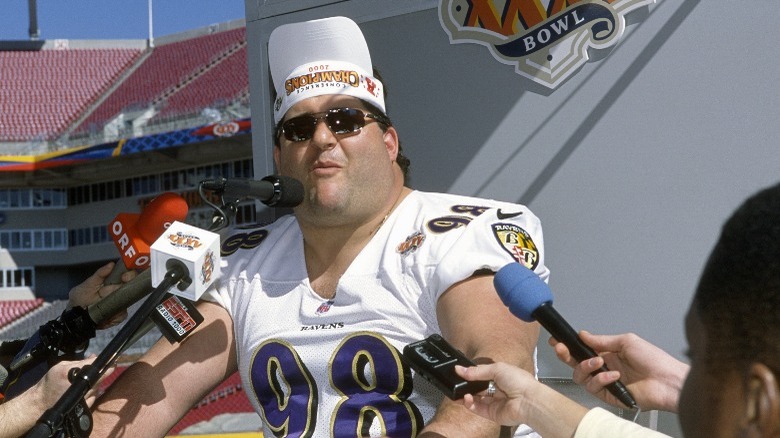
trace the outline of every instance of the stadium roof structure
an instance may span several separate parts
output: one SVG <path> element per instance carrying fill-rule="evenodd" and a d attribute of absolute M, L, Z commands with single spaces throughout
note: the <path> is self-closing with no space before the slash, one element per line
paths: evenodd
<path fill-rule="evenodd" d="M 145 40 L 67 40 L 0 42 L 0 144 L 0 187 L 70 186 L 104 178 L 128 176 L 142 169 L 147 173 L 167 170 L 180 164 L 245 157 L 251 131 L 245 20 L 235 20 L 155 39 L 153 47 Z M 233 136 L 239 141 L 225 141 Z"/>

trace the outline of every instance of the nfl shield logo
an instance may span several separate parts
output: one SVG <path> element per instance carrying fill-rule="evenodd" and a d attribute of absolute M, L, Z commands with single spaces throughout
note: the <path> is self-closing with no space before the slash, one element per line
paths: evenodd
<path fill-rule="evenodd" d="M 328 301 L 321 303 L 319 307 L 317 309 L 315 313 L 319 315 L 319 314 L 323 314 L 328 312 L 333 304 L 334 304 L 334 300 L 328 300 Z"/>

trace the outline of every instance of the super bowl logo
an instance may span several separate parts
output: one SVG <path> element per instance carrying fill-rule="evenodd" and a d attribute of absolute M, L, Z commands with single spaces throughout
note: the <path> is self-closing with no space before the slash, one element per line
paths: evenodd
<path fill-rule="evenodd" d="M 193 250 L 199 248 L 202 244 L 201 240 L 197 235 L 180 232 L 168 234 L 169 243 L 174 247 L 189 250 Z"/>
<path fill-rule="evenodd" d="M 212 251 L 208 251 L 204 258 L 203 264 L 201 268 L 201 283 L 206 284 L 210 282 L 214 272 L 214 254 Z"/>
<path fill-rule="evenodd" d="M 623 35 L 625 28 L 625 15 L 632 11 L 655 2 L 655 0 L 442 0 L 439 6 L 439 18 L 452 43 L 475 43 L 487 46 L 494 57 L 501 62 L 514 66 L 517 73 L 553 90 L 579 70 L 589 60 L 588 49 L 604 49 L 614 46 Z"/>
<path fill-rule="evenodd" d="M 425 240 L 425 234 L 418 231 L 407 237 L 405 241 L 400 244 L 395 248 L 397 252 L 402 255 L 406 255 L 411 253 L 415 251 L 422 245 Z"/>

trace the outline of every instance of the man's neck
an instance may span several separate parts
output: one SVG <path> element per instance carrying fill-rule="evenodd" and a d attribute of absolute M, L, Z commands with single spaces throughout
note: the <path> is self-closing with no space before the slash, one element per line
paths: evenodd
<path fill-rule="evenodd" d="M 389 201 L 383 209 L 379 210 L 362 221 L 329 227 L 315 226 L 310 224 L 300 223 L 304 241 L 304 250 L 306 266 L 310 281 L 315 291 L 325 298 L 331 298 L 335 293 L 335 289 L 339 279 L 366 245 L 381 227 L 400 202 L 412 191 L 408 188 L 401 186 L 388 197 Z"/>

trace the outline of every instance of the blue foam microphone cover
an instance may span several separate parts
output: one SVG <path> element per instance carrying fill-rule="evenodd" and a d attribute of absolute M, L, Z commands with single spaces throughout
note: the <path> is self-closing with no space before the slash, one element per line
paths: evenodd
<path fill-rule="evenodd" d="M 536 321 L 532 314 L 541 304 L 553 302 L 553 296 L 549 287 L 537 274 L 519 263 L 510 263 L 498 270 L 494 277 L 494 286 L 503 303 L 507 306 L 512 314 L 526 322 Z"/>

